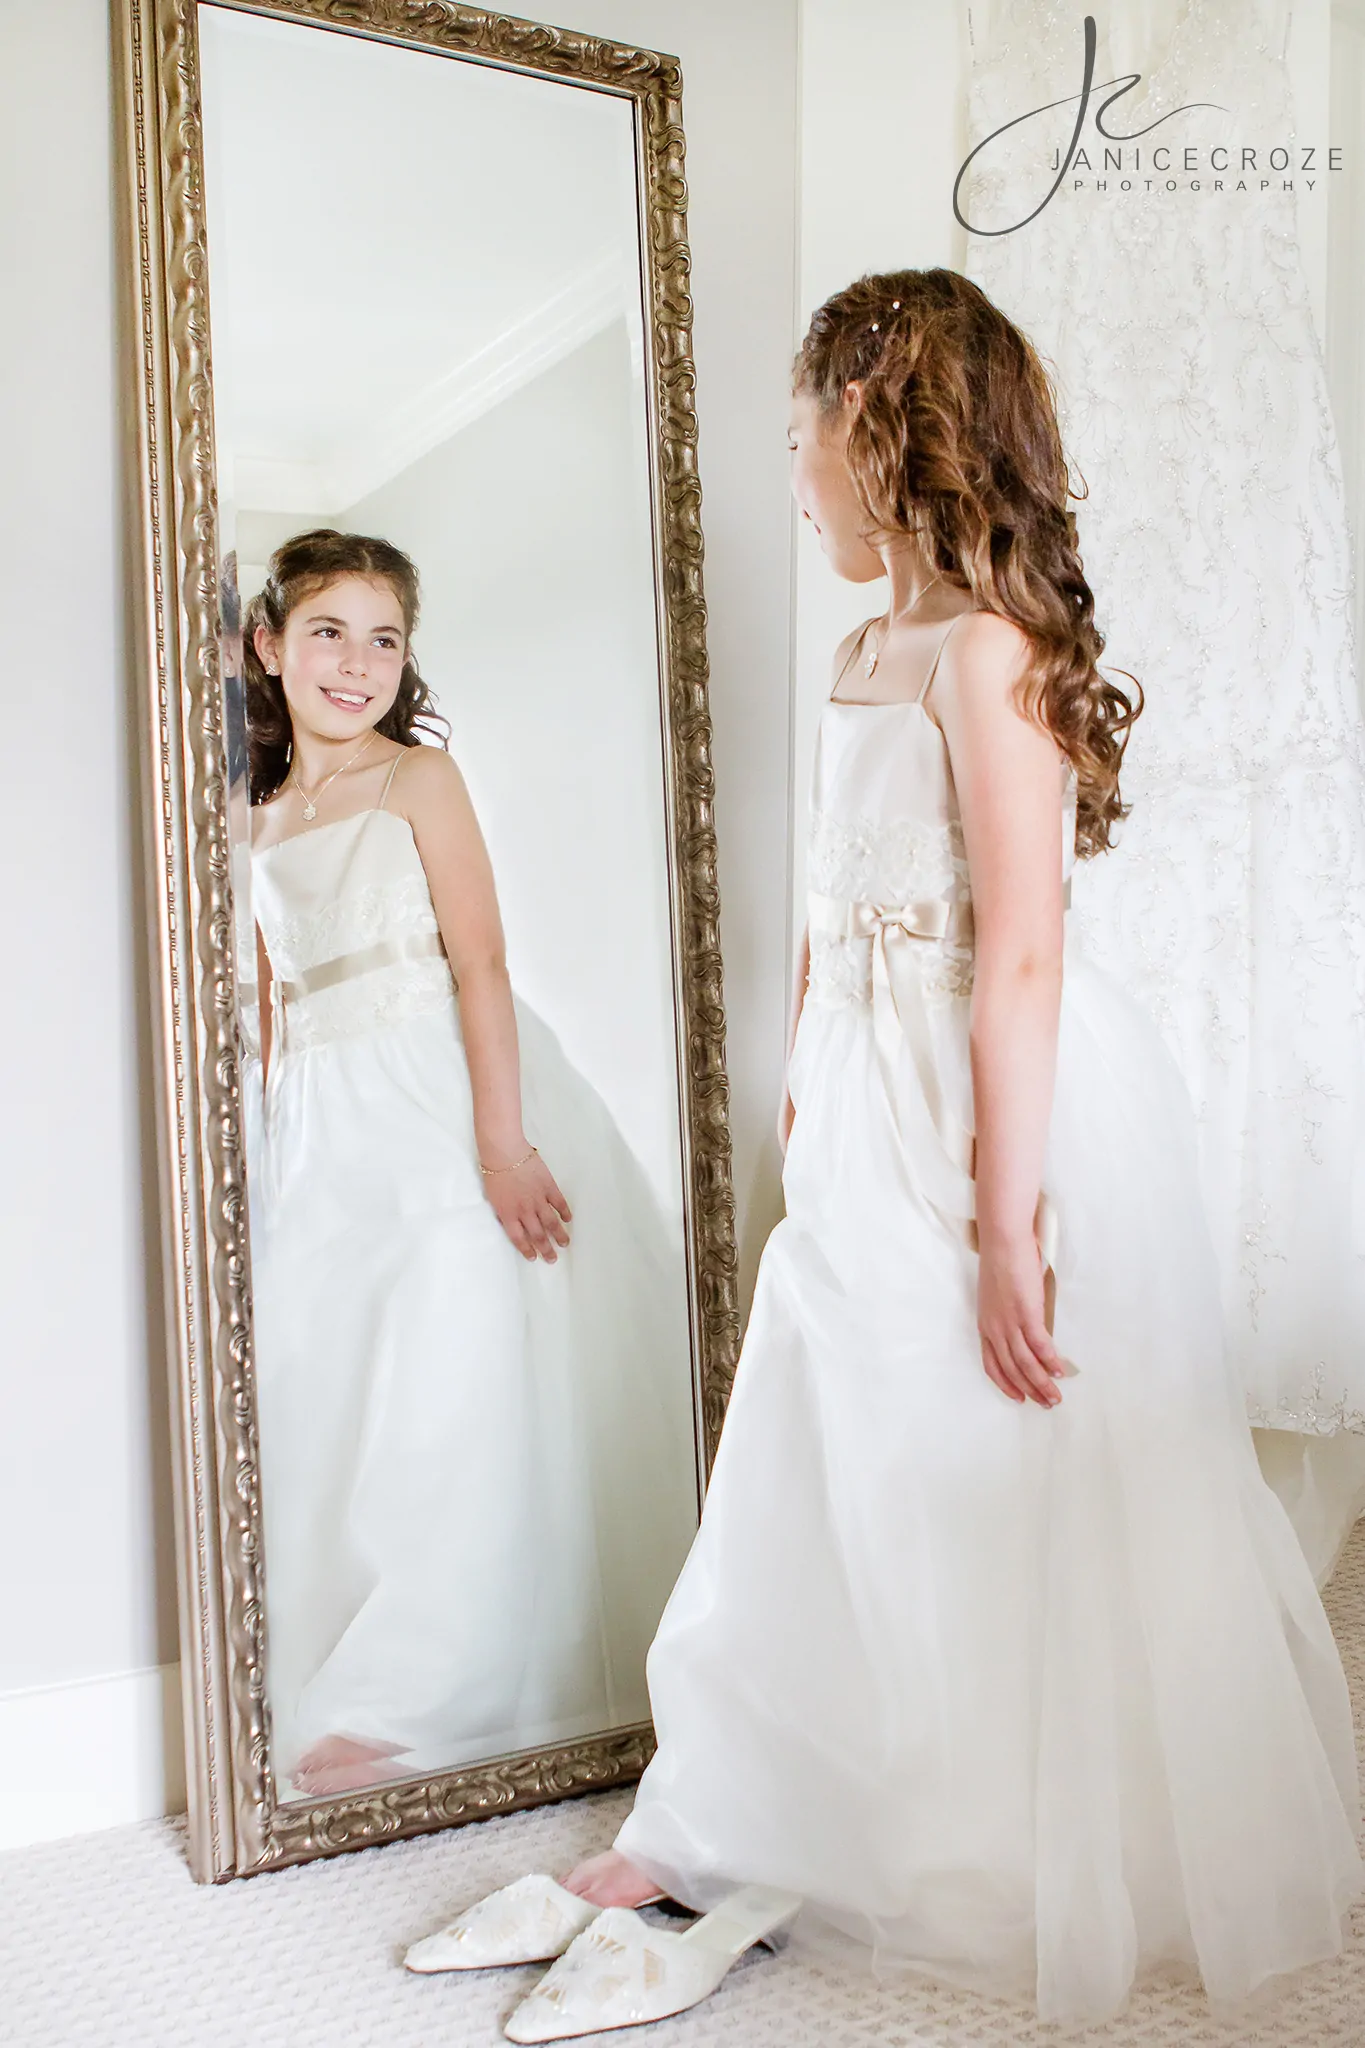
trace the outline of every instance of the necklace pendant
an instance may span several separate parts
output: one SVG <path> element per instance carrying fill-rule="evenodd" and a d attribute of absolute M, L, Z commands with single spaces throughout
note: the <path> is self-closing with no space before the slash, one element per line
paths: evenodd
<path fill-rule="evenodd" d="M 317 805 L 305 797 L 302 814 L 305 821 L 311 821 L 317 815 Z"/>

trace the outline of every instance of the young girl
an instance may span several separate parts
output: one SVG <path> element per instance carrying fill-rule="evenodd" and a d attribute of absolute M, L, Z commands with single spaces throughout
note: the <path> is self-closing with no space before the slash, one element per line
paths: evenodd
<path fill-rule="evenodd" d="M 513 2040 L 549 2040 L 678 2011 L 715 1986 L 734 1953 L 787 1917 L 963 1987 L 1033 2000 L 1043 2015 L 1103 2019 L 1152 1965 L 1197 1973 L 1218 2000 L 1336 1952 L 1360 1877 L 1351 1714 L 1337 1651 L 1295 1537 L 1258 1471 L 1240 1397 L 1225 1365 L 1214 1259 L 1199 1203 L 1189 1102 L 1153 1026 L 1076 951 L 1065 917 L 1072 860 L 1103 853 L 1121 816 L 1117 771 L 1134 705 L 1096 666 L 1101 654 L 1049 387 L 1027 340 L 963 277 L 934 270 L 863 278 L 817 312 L 798 359 L 792 416 L 793 492 L 836 572 L 855 583 L 887 577 L 890 605 L 841 646 L 819 732 L 809 855 L 810 917 L 784 1112 L 786 1217 L 769 1240 L 703 1523 L 650 1653 L 649 1679 L 660 1746 L 614 1849 L 539 1892 L 584 1932 L 507 2024 Z M 627 1909 L 662 1891 L 709 1914 L 687 1935 L 661 1933 Z M 501 1960 L 529 1949 L 512 1901 L 502 1907 Z"/>
<path fill-rule="evenodd" d="M 416 743 L 436 722 L 411 649 L 419 592 L 412 562 L 385 541 L 320 529 L 278 550 L 245 630 L 253 808 L 252 865 L 266 1077 L 263 1144 L 249 1161 L 271 1702 L 276 1770 L 301 1793 L 329 1793 L 643 1717 L 643 1652 L 695 1522 L 686 1330 L 669 1323 L 644 1178 L 599 1101 L 511 991 L 490 861 L 460 769 L 441 747 Z M 584 1197 L 579 1219 L 535 1141 L 541 1137 Z"/>

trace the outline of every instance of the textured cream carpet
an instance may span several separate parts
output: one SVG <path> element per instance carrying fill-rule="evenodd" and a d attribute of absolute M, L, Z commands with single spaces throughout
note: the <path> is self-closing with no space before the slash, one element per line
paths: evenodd
<path fill-rule="evenodd" d="M 474 1898 L 534 1867 L 560 1871 L 581 1853 L 608 1845 L 630 1796 L 612 1793 L 218 1888 L 194 1886 L 186 1872 L 176 1823 L 147 1824 L 0 1855 L 0 2043 L 11 2048 L 353 2048 L 496 2048 L 503 2018 L 537 1974 L 533 1970 L 415 1979 L 400 1968 L 401 1949 Z M 1346 1955 L 1309 1973 L 1253 2016 L 1216 2022 L 1197 1992 L 1168 1988 L 1141 1991 L 1123 2020 L 1104 2027 L 1064 2029 L 1040 2024 L 1027 2013 L 900 1978 L 883 1984 L 757 1950 L 735 1971 L 712 2001 L 677 2020 L 613 2038 L 654 2048 L 1040 2048 L 1063 2042 L 1182 2048 L 1242 2043 L 1242 2048 L 1365 2048 L 1365 1910 L 1360 1910 Z M 1365 1756 L 1365 1532 L 1354 1537 L 1326 1597 L 1352 1684 L 1358 1737 Z"/>

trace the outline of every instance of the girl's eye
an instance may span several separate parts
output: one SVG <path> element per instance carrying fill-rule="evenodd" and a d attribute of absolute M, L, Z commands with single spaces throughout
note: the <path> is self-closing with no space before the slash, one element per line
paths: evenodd
<path fill-rule="evenodd" d="M 322 626 L 317 629 L 315 637 L 331 636 L 336 638 L 336 628 L 329 626 Z"/>

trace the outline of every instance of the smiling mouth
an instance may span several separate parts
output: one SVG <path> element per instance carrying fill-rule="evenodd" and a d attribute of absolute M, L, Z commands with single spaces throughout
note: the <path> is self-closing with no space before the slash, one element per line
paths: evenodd
<path fill-rule="evenodd" d="M 363 710 L 371 700 L 370 695 L 352 691 L 340 691 L 332 689 L 324 689 L 322 693 L 328 701 L 340 708 L 351 710 Z"/>

